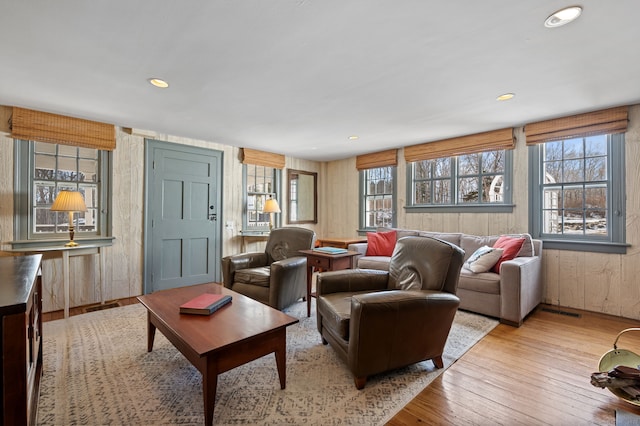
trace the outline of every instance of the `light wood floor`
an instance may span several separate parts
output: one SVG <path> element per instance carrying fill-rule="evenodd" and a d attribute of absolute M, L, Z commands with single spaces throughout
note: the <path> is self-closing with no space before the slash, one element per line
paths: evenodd
<path fill-rule="evenodd" d="M 616 335 L 628 327 L 640 327 L 640 322 L 564 308 L 562 312 L 578 313 L 580 317 L 547 312 L 542 309 L 556 307 L 540 306 L 519 329 L 501 324 L 449 368 L 394 417 L 388 424 L 393 426 L 421 424 L 466 425 L 615 425 L 615 409 L 621 409 L 640 415 L 640 408 L 620 400 L 606 389 L 597 388 L 590 384 L 590 375 L 598 369 L 599 358 L 612 348 Z M 618 349 L 628 349 L 640 354 L 640 332 L 627 332 L 618 341 Z M 44 321 L 62 318 L 62 311 L 43 314 Z M 136 298 L 118 300 L 121 305 L 138 303 Z M 83 314 L 84 308 L 71 308 L 70 315 Z"/>
<path fill-rule="evenodd" d="M 580 318 L 542 311 L 543 306 L 537 309 L 519 329 L 501 324 L 443 373 L 390 421 L 389 425 L 435 424 L 464 425 L 615 425 L 615 409 L 622 409 L 640 415 L 640 408 L 617 398 L 608 390 L 595 387 L 590 384 L 590 374 L 598 370 L 599 357 L 613 348 L 615 337 L 621 331 L 630 327 L 640 327 L 640 322 L 568 309 L 561 310 L 581 314 Z M 618 349 L 628 349 L 640 355 L 640 332 L 626 332 L 618 342 Z"/>

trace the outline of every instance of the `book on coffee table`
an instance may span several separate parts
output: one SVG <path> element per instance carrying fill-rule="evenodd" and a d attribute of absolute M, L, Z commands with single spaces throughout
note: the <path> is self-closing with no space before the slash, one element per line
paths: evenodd
<path fill-rule="evenodd" d="M 204 293 L 186 302 L 180 306 L 180 314 L 186 314 L 209 315 L 216 311 L 225 305 L 232 301 L 232 296 L 228 295 Z"/>

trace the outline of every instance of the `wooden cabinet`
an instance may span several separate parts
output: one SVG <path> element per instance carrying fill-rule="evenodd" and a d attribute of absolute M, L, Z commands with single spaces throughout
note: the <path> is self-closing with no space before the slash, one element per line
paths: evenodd
<path fill-rule="evenodd" d="M 42 289 L 41 276 L 41 254 L 13 257 L 0 257 L 0 351 L 2 355 L 0 393 L 2 404 L 0 415 L 0 425 L 28 425 L 35 424 L 40 380 L 42 373 L 42 340 L 41 293 Z"/>

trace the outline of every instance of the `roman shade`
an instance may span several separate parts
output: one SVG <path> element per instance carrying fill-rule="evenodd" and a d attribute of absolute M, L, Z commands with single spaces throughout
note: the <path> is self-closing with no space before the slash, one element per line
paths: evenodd
<path fill-rule="evenodd" d="M 358 171 L 360 171 L 373 168 L 391 166 L 397 166 L 397 149 L 391 149 L 383 151 L 367 154 L 357 156 L 356 161 L 356 167 Z"/>
<path fill-rule="evenodd" d="M 525 126 L 526 144 L 531 145 L 556 140 L 590 136 L 605 134 L 620 133 L 626 132 L 628 123 L 628 106 L 622 106 L 588 113 L 547 120 L 528 124 Z"/>
<path fill-rule="evenodd" d="M 15 139 L 28 140 L 104 150 L 113 150 L 116 146 L 114 125 L 93 121 L 26 109 L 13 106 L 11 121 L 11 137 Z"/>
<path fill-rule="evenodd" d="M 457 137 L 405 147 L 404 151 L 405 161 L 410 162 L 461 155 L 493 150 L 512 149 L 516 146 L 512 128 L 504 128 L 506 129 L 497 130 L 465 136 Z"/>
<path fill-rule="evenodd" d="M 242 164 L 250 164 L 271 167 L 279 169 L 283 169 L 285 165 L 285 156 L 280 154 L 276 154 L 247 148 L 242 148 Z"/>

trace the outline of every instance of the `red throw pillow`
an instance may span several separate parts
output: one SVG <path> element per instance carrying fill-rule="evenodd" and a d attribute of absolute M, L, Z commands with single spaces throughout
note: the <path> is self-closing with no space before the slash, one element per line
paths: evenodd
<path fill-rule="evenodd" d="M 396 241 L 396 231 L 382 232 L 367 232 L 367 247 L 366 256 L 391 256 L 395 247 Z"/>
<path fill-rule="evenodd" d="M 496 273 L 500 273 L 500 267 L 502 262 L 509 260 L 514 259 L 522 247 L 525 241 L 525 238 L 516 238 L 505 236 L 501 236 L 492 247 L 497 248 L 502 248 L 504 251 L 501 257 L 491 270 Z"/>

